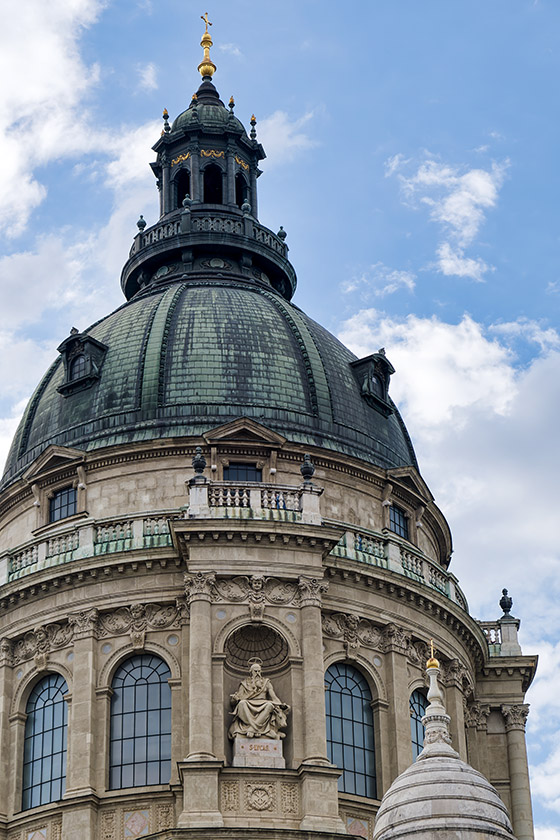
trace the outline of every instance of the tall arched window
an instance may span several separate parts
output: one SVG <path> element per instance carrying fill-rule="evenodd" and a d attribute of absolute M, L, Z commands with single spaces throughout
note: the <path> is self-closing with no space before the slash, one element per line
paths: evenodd
<path fill-rule="evenodd" d="M 184 198 L 188 195 L 190 196 L 190 176 L 189 172 L 186 168 L 182 168 L 177 175 L 175 180 L 177 193 L 177 207 L 181 209 Z"/>
<path fill-rule="evenodd" d="M 223 203 L 223 180 L 222 171 L 219 166 L 210 163 L 204 170 L 203 180 L 204 188 L 204 202 L 207 203 L 219 204 Z"/>
<path fill-rule="evenodd" d="M 26 708 L 27 717 L 25 725 L 22 810 L 60 800 L 65 792 L 67 737 L 67 706 L 64 696 L 68 691 L 66 682 L 60 674 L 49 674 L 37 683 L 31 693 Z"/>
<path fill-rule="evenodd" d="M 336 663 L 327 670 L 325 679 L 326 697 L 327 743 L 329 760 L 343 770 L 338 785 L 340 791 L 370 798 L 376 798 L 376 786 L 373 717 L 371 705 L 372 695 L 364 676 L 354 667 L 341 663 Z"/>
<path fill-rule="evenodd" d="M 422 719 L 425 714 L 428 702 L 424 691 L 417 689 L 412 694 L 409 702 L 410 708 L 411 730 L 412 753 L 414 762 L 423 748 L 424 742 L 424 727 L 422 723 Z"/>
<path fill-rule="evenodd" d="M 247 183 L 244 177 L 241 173 L 237 173 L 235 177 L 235 182 L 236 204 L 240 209 L 244 201 L 247 196 L 248 190 Z"/>
<path fill-rule="evenodd" d="M 158 657 L 148 654 L 138 654 L 125 661 L 116 671 L 112 684 L 110 740 L 110 789 L 169 783 L 171 770 L 171 691 L 168 683 L 171 673 L 166 663 Z"/>

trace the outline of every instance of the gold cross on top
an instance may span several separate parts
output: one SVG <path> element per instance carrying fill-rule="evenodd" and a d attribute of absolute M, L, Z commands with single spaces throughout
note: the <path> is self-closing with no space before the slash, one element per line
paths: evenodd
<path fill-rule="evenodd" d="M 201 15 L 201 19 L 205 22 L 206 30 L 204 31 L 208 32 L 208 28 L 209 24 L 211 27 L 212 23 L 208 20 L 208 12 L 207 12 L 203 15 Z"/>

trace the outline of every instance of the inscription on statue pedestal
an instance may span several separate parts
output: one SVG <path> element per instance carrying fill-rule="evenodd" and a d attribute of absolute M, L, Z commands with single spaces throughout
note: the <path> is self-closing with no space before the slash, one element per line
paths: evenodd
<path fill-rule="evenodd" d="M 233 740 L 233 766 L 242 767 L 260 767 L 285 768 L 285 759 L 283 758 L 282 741 L 279 739 L 257 738 L 249 738 L 242 736 L 236 736 Z"/>

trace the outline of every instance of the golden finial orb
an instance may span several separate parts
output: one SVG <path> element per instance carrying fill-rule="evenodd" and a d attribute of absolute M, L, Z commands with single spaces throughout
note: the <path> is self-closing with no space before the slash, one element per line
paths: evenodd
<path fill-rule="evenodd" d="M 427 661 L 426 666 L 427 668 L 431 668 L 435 667 L 439 668 L 439 661 L 435 657 L 435 651 L 434 642 L 432 638 L 430 641 L 430 657 Z"/>
<path fill-rule="evenodd" d="M 203 78 L 207 77 L 211 78 L 216 69 L 216 65 L 210 60 L 210 49 L 213 44 L 208 28 L 212 24 L 208 19 L 208 11 L 201 18 L 205 24 L 205 30 L 200 43 L 204 51 L 204 55 L 203 59 L 197 67 Z"/>

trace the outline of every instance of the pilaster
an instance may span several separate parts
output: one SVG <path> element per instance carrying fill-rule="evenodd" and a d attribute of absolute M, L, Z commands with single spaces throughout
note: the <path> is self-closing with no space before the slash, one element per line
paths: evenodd
<path fill-rule="evenodd" d="M 74 649 L 72 703 L 70 709 L 71 715 L 68 728 L 69 747 L 68 752 L 67 783 L 65 799 L 95 793 L 96 761 L 97 754 L 94 742 L 96 701 L 95 684 L 95 664 L 98 612 L 95 608 L 68 616 L 69 623 L 74 629 Z"/>
<path fill-rule="evenodd" d="M 0 773 L 2 779 L 7 780 L 13 771 L 13 767 L 10 758 L 10 707 L 12 699 L 13 674 L 12 667 L 12 645 L 8 639 L 1 639 L 0 644 Z M 0 821 L 8 818 L 9 810 L 9 784 L 0 784 Z"/>
<path fill-rule="evenodd" d="M 503 705 L 501 709 L 505 722 L 511 795 L 511 804 L 513 829 L 517 840 L 533 840 L 534 836 L 527 756 L 525 738 L 525 727 L 529 709 L 527 703 L 518 705 Z"/>
<path fill-rule="evenodd" d="M 384 641 L 387 682 L 387 697 L 389 712 L 389 743 L 390 767 L 389 778 L 394 779 L 411 764 L 411 745 L 407 653 L 410 643 L 410 637 L 404 629 L 390 623 L 384 630 Z"/>

